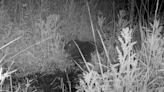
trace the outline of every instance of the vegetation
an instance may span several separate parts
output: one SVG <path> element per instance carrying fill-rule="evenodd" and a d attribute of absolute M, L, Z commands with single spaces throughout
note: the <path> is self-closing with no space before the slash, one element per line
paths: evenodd
<path fill-rule="evenodd" d="M 0 5 L 0 80 L 0 92 L 76 92 L 150 92 L 164 92 L 164 38 L 163 34 L 164 30 L 163 28 L 164 22 L 163 0 L 155 0 L 151 2 L 147 0 L 73 0 L 1 0 Z M 94 41 L 96 45 L 102 48 L 102 52 L 98 54 L 98 50 L 92 53 L 92 62 L 87 62 L 81 53 L 84 63 L 85 61 L 85 66 L 74 67 L 74 61 L 67 58 L 68 54 L 64 50 L 65 43 L 66 43 L 73 39 L 77 39 L 83 41 Z"/>

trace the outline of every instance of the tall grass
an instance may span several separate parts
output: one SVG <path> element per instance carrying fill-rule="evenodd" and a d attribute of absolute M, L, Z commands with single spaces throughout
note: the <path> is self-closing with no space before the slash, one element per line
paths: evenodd
<path fill-rule="evenodd" d="M 92 64 L 85 61 L 85 59 L 81 52 L 80 52 L 87 68 L 87 70 L 83 69 L 83 73 L 79 78 L 79 84 L 76 85 L 77 92 L 164 92 L 164 65 L 163 61 L 164 45 L 164 39 L 162 34 L 163 28 L 161 25 L 160 18 L 158 15 L 159 7 L 159 0 L 157 0 L 156 6 L 156 10 L 151 12 L 145 7 L 150 6 L 146 4 L 148 3 L 141 2 L 141 7 L 137 7 L 137 19 L 135 22 L 136 16 L 132 14 L 134 14 L 135 7 L 137 6 L 135 1 L 131 0 L 130 14 L 130 18 L 126 19 L 128 13 L 123 10 L 119 10 L 119 13 L 116 17 L 115 13 L 112 22 L 113 20 L 112 34 L 108 33 L 103 33 L 106 18 L 102 16 L 98 16 L 97 22 L 97 29 L 94 25 L 95 23 L 93 22 L 94 18 L 92 14 L 88 3 L 82 2 L 87 5 L 82 7 L 84 8 L 80 8 L 76 5 L 78 1 L 75 0 L 57 1 L 56 2 L 62 3 L 60 8 L 56 7 L 53 12 L 61 14 L 51 14 L 47 12 L 51 10 L 49 5 L 54 6 L 47 1 L 37 1 L 39 2 L 30 1 L 25 4 L 18 0 L 9 2 L 14 4 L 8 5 L 13 8 L 8 10 L 3 6 L 0 10 L 0 20 L 1 18 L 0 27 L 4 30 L 0 31 L 5 33 L 0 37 L 0 50 L 4 53 L 1 57 L 0 64 L 0 91 L 11 92 L 16 92 L 41 91 L 31 89 L 30 87 L 33 82 L 33 80 L 26 78 L 25 83 L 25 87 L 20 83 L 13 85 L 12 77 L 18 76 L 20 79 L 20 77 L 32 74 L 36 72 L 40 72 L 45 73 L 42 77 L 51 73 L 58 68 L 63 71 L 67 72 L 66 70 L 69 66 L 63 48 L 64 46 L 63 38 L 67 41 L 77 38 L 81 40 L 85 39 L 93 39 L 95 43 L 99 43 L 98 42 L 97 38 L 99 38 L 102 46 L 103 52 L 98 54 L 98 48 L 96 49 L 96 53 L 97 54 L 93 55 Z M 55 77 L 50 85 L 52 86 L 58 78 L 60 81 L 60 88 L 62 92 L 71 92 L 73 85 L 70 83 L 72 82 L 67 73 L 66 74 L 66 79 L 60 78 Z M 141 40 L 134 41 L 133 35 L 134 31 L 140 32 L 141 36 Z M 13 16 L 13 22 L 9 23 L 4 19 L 8 16 L 7 11 L 13 11 L 9 13 L 12 14 L 11 21 Z M 134 46 L 141 41 L 141 46 L 140 49 L 134 50 Z M 9 78 L 9 85 L 5 85 L 5 81 Z M 145 14 L 149 19 L 153 17 L 152 20 L 145 20 Z M 34 8 L 35 5 L 38 5 L 38 11 L 35 11 L 36 8 Z M 85 13 L 87 8 L 89 17 Z M 35 16 L 34 11 L 38 13 Z M 88 19 L 91 22 L 88 25 Z M 69 84 L 67 88 L 65 83 Z M 113 7 L 114 13 L 116 8 Z M 12 23 L 16 23 L 17 27 Z M 32 27 L 28 27 L 31 23 Z M 6 68 L 6 63 L 9 63 Z M 63 81 L 67 79 L 67 82 Z M 113 1 L 113 6 L 115 5 Z"/>
<path fill-rule="evenodd" d="M 117 53 L 118 57 L 118 62 L 120 62 L 116 64 L 112 64 L 109 55 L 108 47 L 106 47 L 101 35 L 100 34 L 98 29 L 98 32 L 101 39 L 107 60 L 108 61 L 100 61 L 105 59 L 99 59 L 97 60 L 100 68 L 101 69 L 101 73 L 96 72 L 92 69 L 88 72 L 84 72 L 83 75 L 83 79 L 80 79 L 80 83 L 77 87 L 78 91 L 76 92 L 129 92 L 163 92 L 164 90 L 164 81 L 163 83 L 164 78 L 163 74 L 164 70 L 163 65 L 163 45 L 164 47 L 163 41 L 163 37 L 161 33 L 162 29 L 162 26 L 160 26 L 160 22 L 157 18 L 158 4 L 158 0 L 157 0 L 155 13 L 154 16 L 154 21 L 152 22 L 148 21 L 150 25 L 150 27 L 142 25 L 140 25 L 141 29 L 139 30 L 143 31 L 147 31 L 145 35 L 142 39 L 142 45 L 141 50 L 140 50 L 136 52 L 135 51 L 133 47 L 137 42 L 133 42 L 133 38 L 132 35 L 133 29 L 128 28 L 130 27 L 120 28 L 122 29 L 119 36 L 118 35 L 118 40 L 120 44 L 120 47 L 116 46 Z M 103 62 L 108 62 L 110 63 L 107 69 L 107 71 L 102 71 L 102 63 L 105 63 Z M 99 25 L 102 26 L 103 19 L 102 17 L 100 22 L 99 20 Z M 94 35 L 94 30 L 92 26 L 92 31 Z M 99 56 L 96 56 L 100 58 L 98 53 L 97 55 Z M 92 23 L 91 21 L 91 25 L 93 26 Z M 138 15 L 141 16 L 143 15 Z M 120 23 L 122 22 L 117 22 Z"/>

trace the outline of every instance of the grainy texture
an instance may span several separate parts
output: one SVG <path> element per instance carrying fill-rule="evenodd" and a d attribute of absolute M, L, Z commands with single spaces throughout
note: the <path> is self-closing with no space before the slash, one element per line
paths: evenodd
<path fill-rule="evenodd" d="M 88 63 L 91 59 L 91 53 L 95 51 L 95 44 L 94 46 L 93 42 L 85 41 L 73 40 L 75 41 L 72 40 L 66 44 L 64 48 L 66 51 L 71 57 L 73 59 L 78 63 L 79 63 L 83 60 L 79 51 L 75 43 L 76 42 L 80 49 L 82 53 L 85 58 L 85 59 Z"/>

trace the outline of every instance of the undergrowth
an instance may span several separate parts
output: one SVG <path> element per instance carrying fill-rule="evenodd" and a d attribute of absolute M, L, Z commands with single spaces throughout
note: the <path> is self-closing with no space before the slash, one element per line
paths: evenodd
<path fill-rule="evenodd" d="M 156 7 L 151 10 L 151 15 L 149 16 L 149 9 L 142 7 L 148 7 L 147 3 L 141 2 L 140 9 L 134 0 L 129 1 L 130 6 L 125 10 L 115 7 L 115 0 L 110 5 L 105 11 L 111 10 L 110 22 L 106 23 L 110 20 L 102 15 L 109 15 L 106 13 L 101 11 L 101 6 L 98 1 L 91 0 L 90 2 L 71 0 L 58 0 L 51 2 L 47 0 L 43 1 L 15 1 L 6 2 L 2 0 L 0 10 L 0 59 L 0 91 L 3 92 L 72 92 L 81 92 L 164 92 L 164 72 L 163 53 L 164 53 L 163 18 L 160 14 L 161 9 L 159 9 L 160 5 L 159 0 L 156 0 Z M 95 53 L 92 53 L 92 61 L 87 63 L 81 52 L 86 69 L 75 68 L 73 61 L 67 58 L 67 54 L 64 49 L 64 44 L 73 39 L 77 39 L 81 41 L 86 41 L 91 40 L 101 47 L 102 51 L 100 54 L 97 47 Z M 13 12 L 13 8 L 15 4 L 15 9 Z M 146 19 L 144 18 L 146 13 Z"/>

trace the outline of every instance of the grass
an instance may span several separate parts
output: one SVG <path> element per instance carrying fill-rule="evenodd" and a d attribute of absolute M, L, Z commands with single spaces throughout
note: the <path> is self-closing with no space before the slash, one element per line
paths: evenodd
<path fill-rule="evenodd" d="M 122 5 L 122 0 L 117 0 L 121 3 L 116 8 L 115 4 L 117 1 L 113 1 L 109 5 L 111 6 L 105 6 L 103 2 L 91 0 L 90 2 L 72 0 L 40 1 L 9 1 L 1 0 L 0 17 L 1 21 L 0 26 L 0 58 L 1 56 L 0 65 L 0 90 L 3 92 L 50 92 L 74 92 L 76 87 L 76 92 L 164 92 L 164 78 L 163 49 L 164 45 L 163 40 L 163 27 L 162 20 L 163 16 L 160 16 L 162 4 L 160 5 L 163 1 L 156 0 L 155 8 L 149 9 L 147 2 L 141 2 L 141 6 L 137 6 L 137 2 L 130 0 L 128 9 L 124 8 L 121 11 L 118 7 Z M 92 52 L 92 62 L 86 62 L 82 54 L 86 69 L 81 69 L 75 68 L 71 60 L 67 59 L 67 54 L 64 49 L 64 44 L 73 39 L 77 39 L 84 41 L 92 40 L 103 50 L 100 54 L 98 51 L 98 46 L 94 54 Z M 111 18 L 110 22 L 106 17 Z M 110 15 L 106 13 L 110 11 Z"/>

